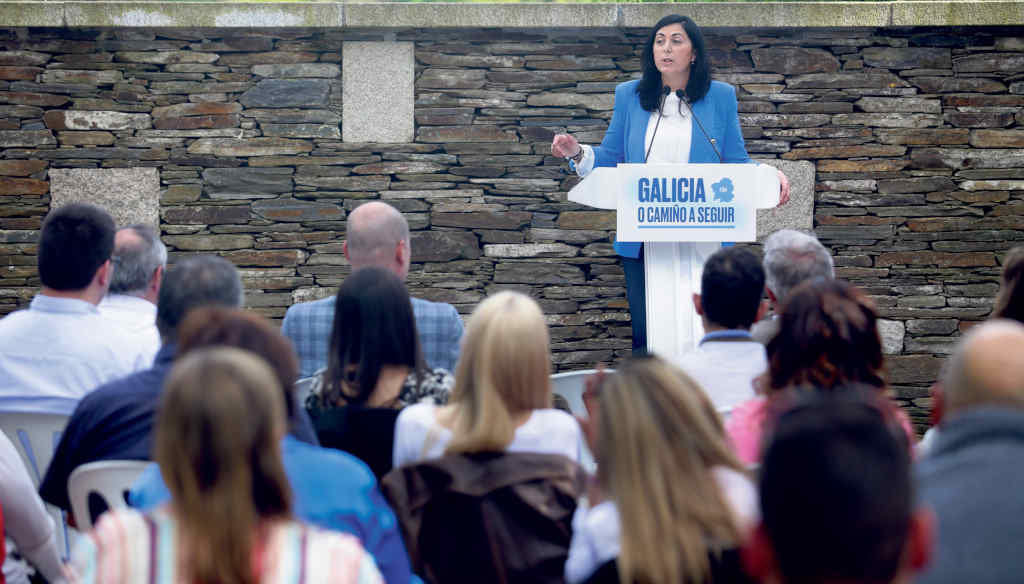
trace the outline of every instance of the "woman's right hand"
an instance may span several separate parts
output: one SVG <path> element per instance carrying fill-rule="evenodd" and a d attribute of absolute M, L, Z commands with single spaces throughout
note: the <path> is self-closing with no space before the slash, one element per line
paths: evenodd
<path fill-rule="evenodd" d="M 551 151 L 554 156 L 561 158 L 568 158 L 577 155 L 580 151 L 581 147 L 578 141 L 570 134 L 556 134 L 553 139 L 551 147 Z"/>

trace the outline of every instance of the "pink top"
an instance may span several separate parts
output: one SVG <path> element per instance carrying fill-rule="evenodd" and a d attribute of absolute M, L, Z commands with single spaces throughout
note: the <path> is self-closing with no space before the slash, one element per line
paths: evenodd
<path fill-rule="evenodd" d="M 761 442 L 768 414 L 768 399 L 763 396 L 759 396 L 746 401 L 734 408 L 725 424 L 726 432 L 734 451 L 742 462 L 747 465 L 759 464 L 761 457 Z M 909 444 L 913 445 L 916 440 L 910 421 L 906 413 L 900 408 L 893 405 L 897 419 L 906 433 Z"/>

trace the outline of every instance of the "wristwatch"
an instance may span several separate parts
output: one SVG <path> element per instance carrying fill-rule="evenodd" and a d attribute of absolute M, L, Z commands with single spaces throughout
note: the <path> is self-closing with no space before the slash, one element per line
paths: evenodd
<path fill-rule="evenodd" d="M 577 163 L 581 162 L 584 153 L 582 147 L 583 146 L 580 146 L 577 154 L 570 157 L 568 158 L 571 160 L 575 163 Z"/>

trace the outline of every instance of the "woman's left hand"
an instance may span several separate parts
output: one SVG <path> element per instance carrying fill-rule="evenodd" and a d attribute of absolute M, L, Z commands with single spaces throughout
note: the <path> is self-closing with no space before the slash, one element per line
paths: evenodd
<path fill-rule="evenodd" d="M 788 203 L 790 196 L 790 183 L 787 176 L 780 170 L 777 170 L 780 186 L 780 195 L 778 207 L 780 207 Z"/>

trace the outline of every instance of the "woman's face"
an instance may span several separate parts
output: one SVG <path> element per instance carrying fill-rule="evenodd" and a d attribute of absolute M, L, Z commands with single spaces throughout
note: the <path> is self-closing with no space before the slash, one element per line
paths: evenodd
<path fill-rule="evenodd" d="M 661 28 L 656 32 L 652 49 L 654 62 L 659 72 L 663 75 L 679 75 L 688 72 L 695 58 L 693 46 L 681 23 L 675 23 Z"/>

